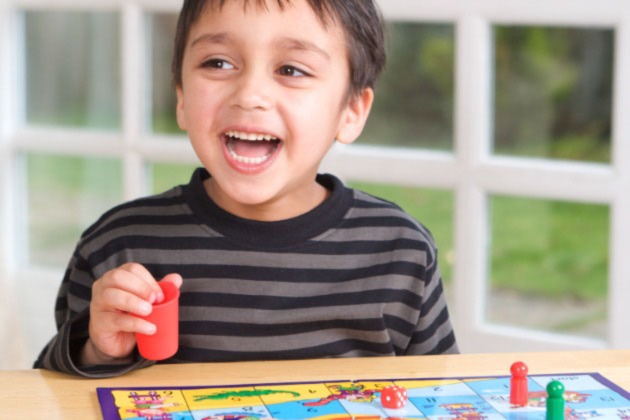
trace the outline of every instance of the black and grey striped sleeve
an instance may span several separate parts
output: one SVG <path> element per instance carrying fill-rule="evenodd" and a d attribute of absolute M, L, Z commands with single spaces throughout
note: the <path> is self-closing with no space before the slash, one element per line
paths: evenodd
<path fill-rule="evenodd" d="M 154 224 L 160 224 L 165 221 L 158 218 L 164 213 L 164 206 L 172 208 L 172 192 L 163 197 L 146 199 L 144 204 L 139 207 L 145 210 L 138 211 L 138 201 L 121 205 L 104 214 L 97 222 L 85 231 L 69 263 L 60 286 L 55 303 L 55 319 L 57 332 L 41 352 L 34 364 L 34 368 L 43 368 L 88 377 L 105 377 L 119 375 L 134 369 L 154 364 L 135 355 L 134 362 L 126 365 L 79 366 L 78 361 L 79 353 L 89 336 L 89 309 L 93 283 L 108 270 L 122 265 L 125 261 L 115 261 L 101 266 L 101 270 L 95 270 L 94 261 L 102 260 L 110 246 L 109 241 L 114 237 L 119 238 L 121 231 L 125 231 L 130 226 L 139 224 L 139 230 L 143 229 L 150 219 Z M 144 215 L 138 219 L 139 213 Z M 155 215 L 159 220 L 152 219 Z M 175 205 L 182 205 L 178 201 Z"/>
<path fill-rule="evenodd" d="M 380 241 L 392 241 L 391 250 L 399 260 L 392 267 L 405 263 L 408 270 L 404 273 L 408 281 L 406 290 L 413 295 L 412 304 L 408 306 L 402 301 L 398 309 L 406 308 L 408 312 L 402 312 L 396 315 L 390 314 L 391 324 L 399 326 L 390 329 L 390 335 L 395 338 L 397 333 L 402 335 L 395 346 L 397 355 L 451 354 L 459 352 L 453 328 L 451 323 L 444 293 L 441 275 L 438 265 L 437 250 L 433 237 L 426 227 L 415 220 L 395 205 L 357 191 L 359 220 L 370 217 L 374 220 L 368 224 L 370 232 L 365 234 Z M 389 283 L 399 274 L 398 269 L 390 269 L 387 275 Z M 361 224 L 366 224 L 364 219 Z"/>

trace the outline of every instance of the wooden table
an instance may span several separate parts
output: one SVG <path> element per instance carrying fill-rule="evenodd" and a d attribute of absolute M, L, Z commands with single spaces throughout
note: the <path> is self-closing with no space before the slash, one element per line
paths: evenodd
<path fill-rule="evenodd" d="M 96 393 L 96 387 L 135 386 L 172 386 L 217 385 L 322 380 L 394 378 L 405 378 L 499 375 L 509 375 L 509 367 L 514 361 L 522 360 L 529 366 L 529 374 L 583 372 L 598 372 L 626 390 L 630 390 L 630 350 L 588 351 L 537 353 L 512 353 L 382 358 L 328 359 L 295 361 L 220 363 L 173 365 L 158 365 L 115 378 L 92 380 L 41 370 L 0 371 L 0 418 L 5 419 L 100 419 L 101 415 Z"/>

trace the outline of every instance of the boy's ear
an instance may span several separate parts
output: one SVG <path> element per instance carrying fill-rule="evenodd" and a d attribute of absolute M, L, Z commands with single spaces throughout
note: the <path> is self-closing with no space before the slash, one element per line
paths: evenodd
<path fill-rule="evenodd" d="M 367 120 L 374 98 L 374 91 L 370 88 L 366 88 L 357 95 L 350 98 L 348 103 L 344 107 L 342 119 L 340 125 L 336 138 L 340 143 L 349 144 L 356 140 L 361 133 Z"/>
<path fill-rule="evenodd" d="M 176 109 L 176 113 L 177 121 L 178 125 L 181 130 L 185 131 L 187 130 L 185 118 L 184 105 L 183 88 L 181 85 L 176 87 L 177 102 Z"/>

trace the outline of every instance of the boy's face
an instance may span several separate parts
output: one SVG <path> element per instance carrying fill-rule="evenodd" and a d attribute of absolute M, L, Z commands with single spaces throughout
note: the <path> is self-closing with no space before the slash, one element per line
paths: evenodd
<path fill-rule="evenodd" d="M 207 7 L 190 32 L 182 65 L 182 86 L 177 88 L 177 116 L 180 127 L 188 132 L 192 145 L 201 161 L 213 176 L 206 184 L 206 190 L 221 207 L 242 217 L 260 220 L 278 220 L 296 216 L 313 208 L 325 198 L 326 191 L 314 181 L 318 166 L 335 140 L 346 143 L 354 141 L 362 130 L 372 102 L 372 91 L 367 89 L 355 98 L 347 99 L 350 75 L 343 31 L 332 19 L 325 29 L 305 0 L 294 0 L 281 11 L 275 0 L 266 1 L 268 10 L 260 10 L 252 3 L 245 9 L 242 0 L 227 1 L 222 9 Z"/>

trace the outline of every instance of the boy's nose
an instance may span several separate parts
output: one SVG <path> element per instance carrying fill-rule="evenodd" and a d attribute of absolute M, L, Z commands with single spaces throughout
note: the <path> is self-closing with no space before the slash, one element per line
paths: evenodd
<path fill-rule="evenodd" d="M 243 72 L 240 77 L 236 80 L 235 88 L 231 100 L 231 105 L 238 108 L 249 111 L 256 110 L 267 110 L 271 107 L 272 103 L 271 93 L 273 80 L 264 76 L 261 72 L 253 70 Z"/>

